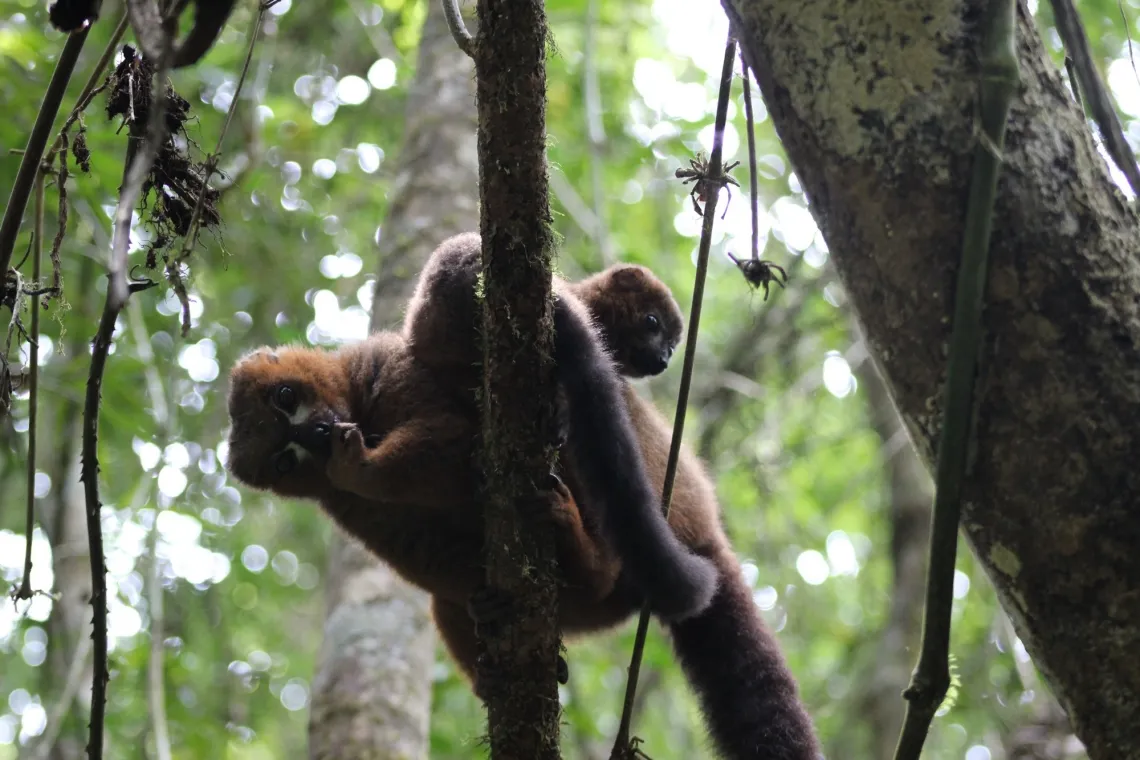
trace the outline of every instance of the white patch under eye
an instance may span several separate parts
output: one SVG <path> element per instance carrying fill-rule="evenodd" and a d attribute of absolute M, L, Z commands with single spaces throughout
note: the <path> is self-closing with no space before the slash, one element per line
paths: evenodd
<path fill-rule="evenodd" d="M 311 409 L 302 403 L 289 418 L 291 424 L 296 425 L 300 424 L 308 419 L 311 414 Z"/>
<path fill-rule="evenodd" d="M 310 452 L 298 443 L 294 442 L 291 442 L 287 445 L 286 450 L 291 450 L 296 457 L 298 462 L 304 461 L 310 457 Z"/>

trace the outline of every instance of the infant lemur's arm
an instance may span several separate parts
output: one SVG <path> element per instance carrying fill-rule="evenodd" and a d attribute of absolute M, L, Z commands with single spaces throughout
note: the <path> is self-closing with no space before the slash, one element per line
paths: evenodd
<path fill-rule="evenodd" d="M 585 307 L 567 284 L 556 279 L 554 313 L 556 374 L 567 401 L 569 425 L 570 478 L 588 516 L 599 520 L 604 535 L 622 561 L 625 572 L 656 613 L 665 619 L 682 619 L 703 610 L 716 590 L 716 570 L 708 560 L 689 552 L 667 524 L 660 510 L 660 495 L 648 479 L 638 439 L 626 407 L 624 384 Z M 476 233 L 455 236 L 441 244 L 426 263 L 405 317 L 404 334 L 417 360 L 470 387 L 480 357 L 477 327 L 481 322 L 475 291 L 481 267 L 481 239 Z M 641 375 L 662 371 L 675 344 L 664 338 L 650 360 L 642 340 L 627 352 L 617 351 L 624 370 Z M 619 287 L 628 279 L 616 274 L 598 288 L 617 304 L 626 299 Z"/>

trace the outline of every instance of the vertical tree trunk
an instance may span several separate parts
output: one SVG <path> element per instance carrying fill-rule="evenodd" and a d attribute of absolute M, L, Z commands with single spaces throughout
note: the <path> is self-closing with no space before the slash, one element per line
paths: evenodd
<path fill-rule="evenodd" d="M 521 521 L 513 501 L 530 493 L 546 479 L 553 463 L 554 397 L 550 300 L 553 244 L 547 180 L 545 117 L 545 66 L 547 29 L 542 0 L 478 0 L 479 30 L 475 52 L 477 78 L 484 317 L 484 357 L 482 470 L 485 480 L 485 544 L 488 586 L 514 600 L 512 612 L 502 626 L 480 627 L 480 640 L 485 650 L 477 675 L 487 702 L 491 753 L 496 760 L 546 760 L 559 757 L 559 708 L 556 680 L 559 635 L 551 526 Z"/>
<path fill-rule="evenodd" d="M 313 760 L 354 760 L 358 758 L 401 760 L 427 757 L 431 694 L 430 674 L 434 656 L 434 640 L 426 594 L 404 582 L 357 543 L 338 536 L 328 570 L 327 590 L 329 610 L 313 688 L 309 730 L 309 757 Z"/>
<path fill-rule="evenodd" d="M 427 595 L 403 581 L 357 543 L 338 534 L 334 537 L 326 585 L 329 601 L 324 643 L 318 659 L 310 724 L 310 757 L 316 760 L 406 759 L 427 757 L 435 635 L 429 618 Z M 399 189 L 391 203 L 383 229 L 372 319 L 373 330 L 388 327 L 397 321 L 419 268 L 438 242 L 449 235 L 474 228 L 477 222 L 477 175 L 473 67 L 469 58 L 458 50 L 447 29 L 439 1 L 430 2 L 420 44 L 416 75 L 408 95 L 405 138 L 395 185 Z"/>
<path fill-rule="evenodd" d="M 78 440 L 80 410 L 77 404 L 67 402 L 60 405 L 62 423 L 55 428 L 62 431 L 57 452 L 45 469 L 52 478 L 52 491 L 40 506 L 43 523 L 52 546 L 53 559 L 54 589 L 58 596 L 47 624 L 49 637 L 49 666 L 53 697 L 59 700 L 69 677 L 80 644 L 90 636 L 90 608 L 91 580 L 87 546 L 85 503 L 79 480 L 80 464 L 77 448 L 66 442 Z M 50 755 L 51 760 L 77 760 L 85 754 L 86 732 L 85 728 L 91 693 L 91 660 L 88 648 L 78 688 L 73 697 L 73 704 L 58 704 L 47 708 L 62 710 L 62 725 L 48 728 L 57 736 Z"/>

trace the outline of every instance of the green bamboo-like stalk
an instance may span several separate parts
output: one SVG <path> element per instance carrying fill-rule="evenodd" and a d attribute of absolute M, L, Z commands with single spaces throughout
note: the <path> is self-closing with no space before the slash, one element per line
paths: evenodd
<path fill-rule="evenodd" d="M 983 330 L 982 319 L 992 221 L 1008 113 L 1019 79 L 1015 37 L 1016 0 L 990 0 L 982 26 L 980 101 L 980 125 L 965 223 L 965 233 L 957 283 L 936 473 L 936 489 L 921 652 L 911 683 L 904 695 L 909 703 L 894 760 L 918 760 L 934 714 L 945 697 L 950 683 L 948 660 L 954 574 L 963 485 L 974 416 L 974 387 Z"/>

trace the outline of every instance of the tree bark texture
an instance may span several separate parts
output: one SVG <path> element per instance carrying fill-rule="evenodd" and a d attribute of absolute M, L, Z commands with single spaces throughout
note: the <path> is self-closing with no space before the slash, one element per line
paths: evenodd
<path fill-rule="evenodd" d="M 327 589 L 329 611 L 315 677 L 309 727 L 309 757 L 313 760 L 410 760 L 428 757 L 428 735 L 431 701 L 431 676 L 435 643 L 426 594 L 406 583 L 356 542 L 338 536 L 329 567 Z"/>
<path fill-rule="evenodd" d="M 337 533 L 333 541 L 327 581 L 329 611 L 315 679 L 310 727 L 310 757 L 323 760 L 428 758 L 432 671 L 436 637 L 430 620 L 427 594 L 405 582 L 358 543 Z M 391 202 L 380 241 L 379 266 L 371 322 L 373 330 L 390 327 L 400 319 L 407 295 L 421 266 L 436 245 L 447 236 L 475 228 L 477 221 L 477 164 L 473 64 L 457 47 L 449 34 L 440 2 L 431 2 L 423 29 L 416 72 L 407 101 L 405 136 Z"/>
<path fill-rule="evenodd" d="M 1093 760 L 1140 757 L 1140 657 L 1140 512 L 1140 436 L 1140 273 L 1135 213 L 1112 182 L 1081 113 L 1045 50 L 1028 10 L 1019 3 L 1017 28 L 1021 86 L 1011 112 L 993 234 L 974 456 L 963 503 L 963 532 L 994 584 L 1024 643 L 1070 715 Z M 949 322 L 975 138 L 980 0 L 877 1 L 865 0 L 724 0 L 771 115 L 907 426 L 928 464 L 938 431 Z"/>
<path fill-rule="evenodd" d="M 479 627 L 482 656 L 478 671 L 479 687 L 487 702 L 491 756 L 497 760 L 542 760 L 559 758 L 559 708 L 556 673 L 560 636 L 558 628 L 552 528 L 540 521 L 520 521 L 514 501 L 534 493 L 551 471 L 554 439 L 551 286 L 552 237 L 545 146 L 545 65 L 547 28 L 542 0 L 478 0 L 479 32 L 475 48 L 480 176 L 484 319 L 483 443 L 480 456 L 485 483 L 485 543 L 488 590 L 512 600 L 513 609 L 501 625 Z"/>

